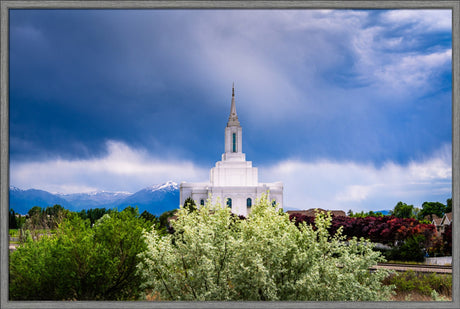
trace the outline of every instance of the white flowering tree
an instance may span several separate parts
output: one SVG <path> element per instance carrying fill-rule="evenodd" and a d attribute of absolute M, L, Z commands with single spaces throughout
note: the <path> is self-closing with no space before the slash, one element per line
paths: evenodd
<path fill-rule="evenodd" d="M 181 208 L 177 213 L 178 217 L 173 223 L 174 234 L 163 236 L 155 230 L 145 234 L 148 248 L 142 255 L 138 270 L 144 277 L 144 289 L 149 289 L 161 300 L 289 300 L 315 301 L 366 301 L 387 300 L 392 292 L 392 288 L 381 283 L 388 273 L 382 270 L 370 272 L 368 268 L 383 260 L 378 252 L 373 251 L 369 241 L 355 239 L 345 242 L 340 229 L 336 235 L 330 236 L 327 229 L 331 221 L 330 215 L 319 215 L 315 222 L 316 228 L 305 224 L 298 228 L 289 219 L 288 215 L 279 211 L 264 196 L 252 207 L 252 211 L 247 219 L 241 219 L 231 214 L 227 207 L 223 208 L 218 204 L 212 206 L 209 200 L 206 205 L 193 212 Z"/>

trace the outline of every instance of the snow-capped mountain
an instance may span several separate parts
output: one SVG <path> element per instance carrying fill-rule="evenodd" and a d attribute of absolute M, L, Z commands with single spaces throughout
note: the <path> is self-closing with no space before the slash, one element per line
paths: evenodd
<path fill-rule="evenodd" d="M 153 192 L 156 191 L 160 190 L 167 191 L 172 191 L 179 190 L 179 185 L 176 183 L 172 181 L 169 181 L 163 184 L 160 184 L 149 187 L 144 188 L 143 190 L 149 190 Z"/>
<path fill-rule="evenodd" d="M 88 208 L 103 208 L 109 205 L 117 202 L 122 199 L 126 198 L 128 196 L 132 195 L 132 193 L 126 192 L 118 192 L 98 191 L 87 193 L 61 194 L 56 194 L 71 203 L 75 207 L 83 209 Z"/>
<path fill-rule="evenodd" d="M 24 190 L 14 187 L 10 187 L 10 208 L 14 209 L 16 213 L 25 214 L 34 206 L 39 206 L 43 208 L 58 204 L 69 210 L 78 211 L 85 209 L 98 208 L 104 208 L 108 209 L 115 208 L 121 210 L 128 206 L 138 207 L 140 214 L 145 210 L 155 215 L 161 215 L 163 212 L 174 209 L 179 207 L 179 185 L 169 180 L 168 182 L 147 187 L 135 193 L 99 191 L 88 193 L 60 194 L 53 194 L 46 191 L 32 189 L 28 190 Z"/>
<path fill-rule="evenodd" d="M 172 182 L 168 182 L 164 184 L 147 187 L 131 195 L 118 202 L 116 206 L 120 209 L 130 206 L 138 206 L 140 212 L 146 210 L 155 215 L 159 215 L 166 211 L 174 209 L 179 207 L 179 184 Z"/>

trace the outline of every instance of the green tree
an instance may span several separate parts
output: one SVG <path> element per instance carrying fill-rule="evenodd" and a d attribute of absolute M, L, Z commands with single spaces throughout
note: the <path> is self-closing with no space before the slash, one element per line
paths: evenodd
<path fill-rule="evenodd" d="M 396 247 L 389 252 L 388 253 L 388 258 L 392 260 L 409 261 L 423 262 L 425 257 L 424 248 L 425 248 L 424 243 L 427 241 L 423 235 L 417 234 L 419 235 L 414 235 L 405 240 L 400 246 Z"/>
<path fill-rule="evenodd" d="M 28 212 L 28 217 L 24 224 L 24 228 L 29 230 L 34 238 L 38 237 L 37 230 L 39 231 L 45 229 L 56 229 L 57 227 L 64 219 L 70 212 L 59 205 L 55 205 L 51 207 L 42 208 L 38 206 L 32 207 Z"/>
<path fill-rule="evenodd" d="M 41 207 L 37 206 L 33 206 L 30 210 L 29 208 L 28 214 L 30 218 L 31 217 L 37 215 L 41 215 L 43 213 L 43 209 Z"/>
<path fill-rule="evenodd" d="M 183 207 L 189 210 L 189 212 L 195 211 L 197 209 L 195 201 L 190 197 L 188 197 L 184 202 L 184 203 Z"/>
<path fill-rule="evenodd" d="M 452 198 L 450 198 L 446 200 L 446 206 L 445 213 L 453 212 L 452 211 Z"/>
<path fill-rule="evenodd" d="M 18 227 L 18 225 L 15 211 L 11 208 L 9 210 L 9 229 L 17 229 Z"/>
<path fill-rule="evenodd" d="M 146 210 L 144 210 L 140 216 L 142 218 L 146 221 L 149 221 L 153 223 L 157 223 L 158 219 L 157 217 Z"/>
<path fill-rule="evenodd" d="M 45 214 L 56 217 L 60 215 L 61 215 L 61 213 L 65 212 L 65 209 L 60 205 L 57 204 L 51 207 L 47 207 L 44 211 Z"/>
<path fill-rule="evenodd" d="M 175 208 L 174 210 L 166 211 L 160 215 L 159 220 L 159 229 L 157 230 L 161 230 L 163 234 L 164 233 L 167 231 L 170 225 L 169 223 L 169 219 L 174 216 L 177 210 Z"/>
<path fill-rule="evenodd" d="M 39 236 L 38 230 L 49 228 L 48 227 L 47 221 L 48 221 L 43 209 L 42 208 L 38 206 L 34 206 L 28 211 L 28 215 L 23 227 L 29 231 L 31 235 L 32 238 L 38 238 Z"/>
<path fill-rule="evenodd" d="M 413 205 L 409 205 L 400 201 L 397 204 L 392 211 L 390 211 L 391 214 L 398 218 L 414 218 L 414 207 Z"/>
<path fill-rule="evenodd" d="M 426 218 L 424 217 L 429 216 L 429 220 L 432 221 L 433 219 L 433 215 L 435 215 L 440 218 L 442 218 L 442 217 L 446 211 L 446 205 L 443 204 L 439 202 L 424 202 L 422 205 L 422 209 L 420 210 L 419 217 L 421 219 Z"/>
<path fill-rule="evenodd" d="M 90 220 L 81 219 L 79 214 L 74 214 L 65 219 L 58 227 L 56 235 L 42 237 L 36 241 L 29 240 L 10 254 L 10 280 L 9 285 L 10 299 L 15 300 L 118 300 L 138 298 L 142 292 L 140 288 L 141 278 L 136 271 L 136 265 L 141 262 L 140 253 L 146 249 L 146 244 L 143 237 L 143 232 L 150 229 L 150 225 L 140 218 L 137 209 L 134 213 L 130 211 L 113 211 L 105 215 L 91 227 Z"/>
<path fill-rule="evenodd" d="M 44 218 L 43 219 L 45 223 L 46 227 L 44 228 L 54 229 L 63 221 L 65 217 L 69 215 L 70 212 L 61 206 L 59 205 L 54 205 L 54 206 L 46 208 L 43 213 Z"/>
<path fill-rule="evenodd" d="M 109 211 L 104 208 L 91 208 L 93 209 L 83 210 L 79 213 L 79 216 L 83 219 L 89 219 L 92 226 L 98 219 L 99 219 L 104 215 L 109 212 Z"/>
<path fill-rule="evenodd" d="M 146 234 L 148 249 L 140 255 L 145 258 L 138 266 L 139 273 L 143 275 L 145 280 L 144 288 L 149 289 L 162 300 L 267 300 L 358 301 L 387 300 L 391 293 L 391 287 L 382 285 L 381 281 L 388 273 L 380 270 L 370 273 L 368 268 L 383 260 L 379 253 L 372 250 L 371 244 L 363 239 L 359 240 L 355 238 L 345 242 L 340 230 L 336 235 L 330 235 L 327 230 L 331 223 L 331 216 L 317 215 L 315 227 L 302 223 L 298 229 L 286 213 L 281 213 L 272 207 L 265 195 L 253 207 L 251 213 L 246 220 L 240 220 L 237 216 L 233 216 L 228 208 L 208 203 L 193 212 L 181 207 L 177 214 L 177 218 L 172 224 L 176 232 L 162 237 L 156 229 Z"/>

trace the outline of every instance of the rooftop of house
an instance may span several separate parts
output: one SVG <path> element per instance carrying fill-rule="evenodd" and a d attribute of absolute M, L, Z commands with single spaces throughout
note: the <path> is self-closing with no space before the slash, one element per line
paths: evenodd
<path fill-rule="evenodd" d="M 453 218 L 452 213 L 453 212 L 451 212 L 444 214 L 444 215 L 441 222 L 442 225 L 447 225 L 451 223 Z"/>
<path fill-rule="evenodd" d="M 433 216 L 432 225 L 433 223 L 436 227 L 437 226 L 441 225 L 442 220 L 443 219 L 438 217 L 434 218 Z"/>

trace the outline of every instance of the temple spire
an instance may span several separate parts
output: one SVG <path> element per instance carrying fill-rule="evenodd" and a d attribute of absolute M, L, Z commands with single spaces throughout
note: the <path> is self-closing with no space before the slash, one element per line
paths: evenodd
<path fill-rule="evenodd" d="M 231 105 L 231 109 L 227 126 L 240 126 L 240 125 L 236 111 L 235 99 L 234 92 L 234 84 L 233 82 L 232 89 L 232 96 Z"/>

